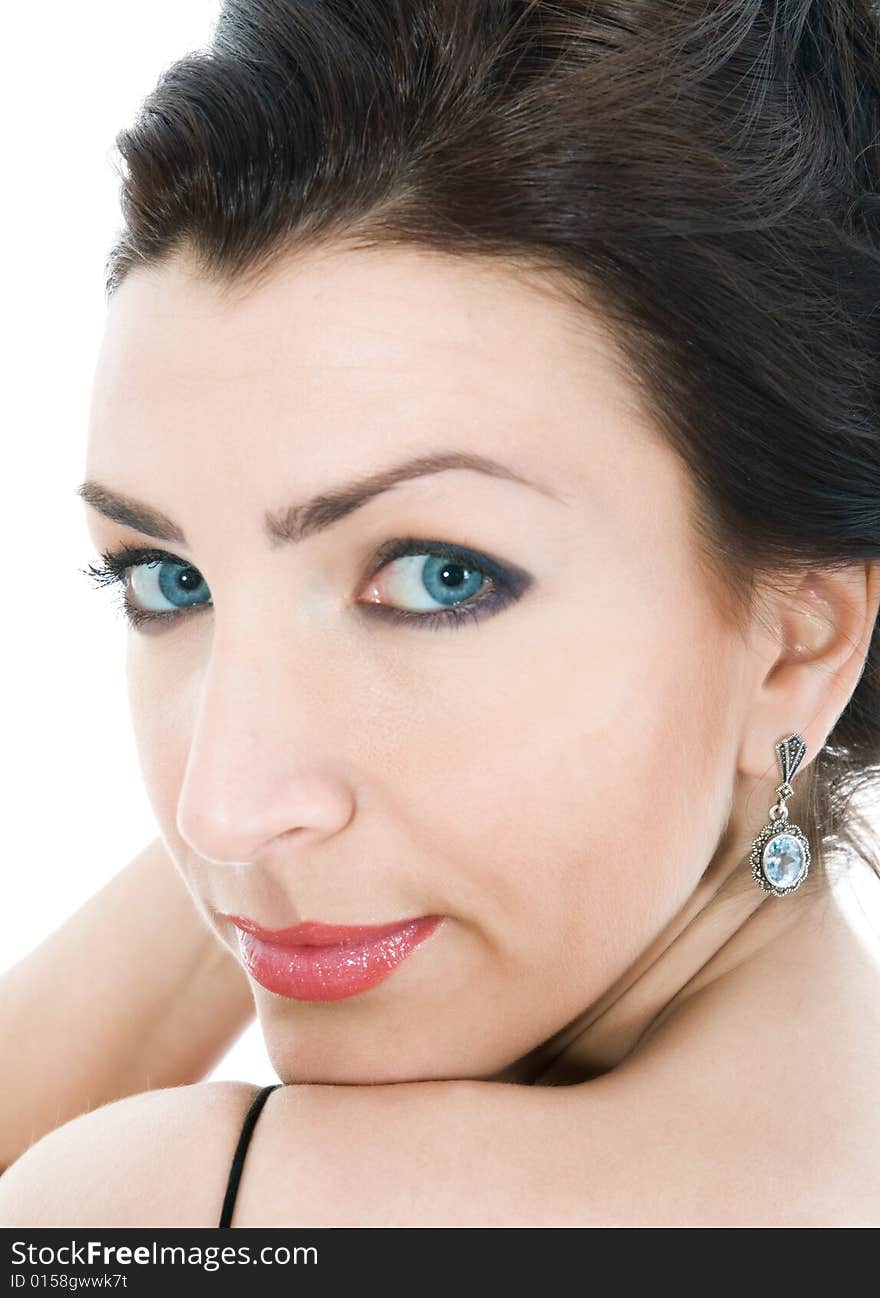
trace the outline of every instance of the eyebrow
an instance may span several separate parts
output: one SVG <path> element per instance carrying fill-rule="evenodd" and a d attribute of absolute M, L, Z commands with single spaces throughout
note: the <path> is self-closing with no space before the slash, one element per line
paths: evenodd
<path fill-rule="evenodd" d="M 471 470 L 494 477 L 518 482 L 557 500 L 563 500 L 551 486 L 531 479 L 495 459 L 473 452 L 448 451 L 421 455 L 320 493 L 303 502 L 291 504 L 279 511 L 267 511 L 264 516 L 264 529 L 271 546 L 295 544 L 331 526 L 364 505 L 370 500 L 403 482 L 453 469 Z M 76 489 L 77 494 L 105 517 L 133 528 L 157 539 L 188 545 L 184 532 L 167 515 L 131 497 L 121 494 L 94 480 L 87 480 Z"/>

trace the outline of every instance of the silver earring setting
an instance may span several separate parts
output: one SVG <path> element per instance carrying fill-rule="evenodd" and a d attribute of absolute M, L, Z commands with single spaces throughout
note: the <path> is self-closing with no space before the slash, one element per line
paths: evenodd
<path fill-rule="evenodd" d="M 799 888 L 806 878 L 810 863 L 810 844 L 800 827 L 789 822 L 786 801 L 794 793 L 790 782 L 801 763 L 806 752 L 806 745 L 799 735 L 793 734 L 775 746 L 783 781 L 776 789 L 777 801 L 770 809 L 768 822 L 759 833 L 753 844 L 750 857 L 756 882 L 765 891 L 775 896 L 787 895 Z"/>

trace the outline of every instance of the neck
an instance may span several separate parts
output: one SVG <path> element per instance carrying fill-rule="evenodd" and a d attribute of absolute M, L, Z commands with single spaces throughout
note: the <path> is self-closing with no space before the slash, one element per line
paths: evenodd
<path fill-rule="evenodd" d="M 678 1014 L 694 994 L 752 959 L 774 942 L 782 942 L 814 899 L 822 898 L 822 890 L 810 879 L 796 892 L 780 899 L 764 892 L 754 880 L 748 856 L 755 833 L 744 833 L 731 822 L 707 870 L 685 904 L 632 966 L 596 1001 L 560 1031 L 490 1080 L 535 1085 L 571 1085 L 588 1081 L 614 1068 L 674 1014 Z M 791 822 L 798 823 L 797 807 L 791 805 Z"/>

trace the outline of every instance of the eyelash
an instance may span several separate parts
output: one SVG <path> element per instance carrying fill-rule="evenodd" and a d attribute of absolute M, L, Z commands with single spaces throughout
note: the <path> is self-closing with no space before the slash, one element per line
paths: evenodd
<path fill-rule="evenodd" d="M 364 581 L 370 580 L 384 567 L 397 558 L 415 554 L 447 558 L 488 577 L 492 583 L 488 594 L 482 590 L 461 604 L 436 611 L 418 613 L 379 603 L 368 602 L 358 606 L 369 608 L 371 616 L 385 617 L 396 622 L 430 628 L 462 626 L 465 622 L 477 622 L 512 603 L 530 582 L 525 573 L 509 570 L 489 558 L 448 542 L 430 541 L 410 537 L 394 539 L 384 544 L 374 557 Z M 211 608 L 211 602 L 191 605 L 189 610 L 162 613 L 140 609 L 130 601 L 125 583 L 129 569 L 155 562 L 168 562 L 199 571 L 172 553 L 151 547 L 127 547 L 101 552 L 101 562 L 80 570 L 98 587 L 121 586 L 121 596 L 118 602 L 129 624 L 138 627 L 176 622 L 191 611 Z"/>

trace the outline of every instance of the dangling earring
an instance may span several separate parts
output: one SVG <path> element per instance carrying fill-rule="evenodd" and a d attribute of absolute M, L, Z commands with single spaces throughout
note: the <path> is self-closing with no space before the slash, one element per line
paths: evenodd
<path fill-rule="evenodd" d="M 795 891 L 807 877 L 810 861 L 810 846 L 807 838 L 799 826 L 789 823 L 786 801 L 794 793 L 790 782 L 801 763 L 806 751 L 806 745 L 799 735 L 795 734 L 775 745 L 783 781 L 776 789 L 778 800 L 770 809 L 769 822 L 759 833 L 753 844 L 750 857 L 755 879 L 761 888 L 775 896 L 783 896 Z"/>

